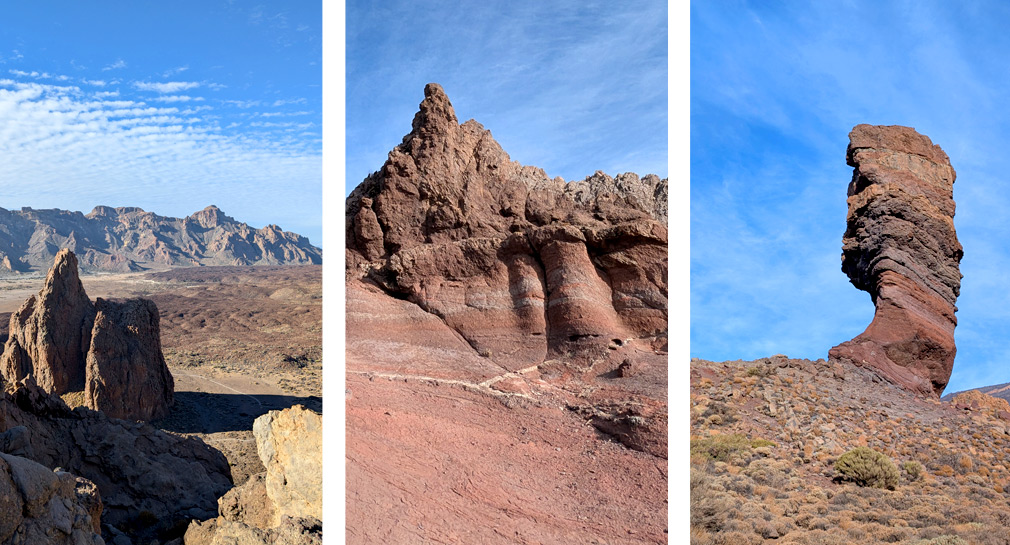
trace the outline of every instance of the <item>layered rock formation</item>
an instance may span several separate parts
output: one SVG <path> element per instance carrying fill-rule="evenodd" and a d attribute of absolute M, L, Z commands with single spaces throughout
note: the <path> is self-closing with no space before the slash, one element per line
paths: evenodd
<path fill-rule="evenodd" d="M 214 205 L 184 218 L 165 217 L 134 207 L 115 207 L 99 206 L 86 215 L 79 212 L 22 208 L 19 212 L 0 208 L 0 274 L 46 270 L 60 248 L 68 248 L 79 255 L 82 268 L 88 271 L 137 271 L 149 266 L 240 265 L 296 265 L 321 263 L 321 250 L 310 244 L 306 238 L 273 225 L 255 229 L 228 216 Z"/>
<path fill-rule="evenodd" d="M 960 286 L 959 263 L 963 254 L 953 223 L 955 204 L 952 197 L 952 188 L 956 175 L 946 154 L 927 137 L 908 127 L 857 125 L 851 132 L 846 161 L 855 169 L 849 187 L 847 228 L 843 240 L 842 268 L 856 287 L 869 292 L 876 307 L 873 321 L 862 334 L 831 349 L 828 357 L 848 359 L 859 365 L 869 366 L 896 384 L 930 395 L 940 395 L 949 380 L 955 355 L 954 337 L 956 302 Z"/>
<path fill-rule="evenodd" d="M 667 182 L 654 176 L 619 175 L 616 179 L 599 172 L 580 182 L 565 183 L 561 178 L 550 179 L 541 169 L 513 162 L 482 125 L 472 120 L 459 124 L 448 98 L 438 84 L 428 84 L 410 132 L 392 152 L 382 169 L 365 179 L 346 200 L 348 279 L 367 278 L 395 297 L 407 299 L 442 320 L 480 354 L 509 369 L 516 369 L 557 354 L 603 346 L 615 339 L 665 336 L 667 311 L 667 237 L 666 216 Z"/>
<path fill-rule="evenodd" d="M 219 516 L 215 519 L 191 524 L 185 535 L 186 545 L 224 545 L 229 544 L 258 545 L 314 545 L 322 543 L 322 416 L 299 405 L 280 411 L 271 411 L 256 419 L 254 426 L 258 454 L 266 469 L 265 473 L 252 476 L 246 484 L 231 490 L 219 500 Z"/>
<path fill-rule="evenodd" d="M 173 401 L 174 383 L 161 351 L 158 311 L 152 301 L 140 299 L 115 302 L 99 300 L 93 305 L 88 298 L 78 276 L 76 256 L 65 248 L 59 252 L 39 294 L 31 297 L 11 316 L 8 339 L 0 359 L 0 373 L 9 385 L 30 378 L 44 391 L 58 395 L 73 391 L 85 390 L 85 405 L 116 418 L 149 420 L 166 416 Z"/>

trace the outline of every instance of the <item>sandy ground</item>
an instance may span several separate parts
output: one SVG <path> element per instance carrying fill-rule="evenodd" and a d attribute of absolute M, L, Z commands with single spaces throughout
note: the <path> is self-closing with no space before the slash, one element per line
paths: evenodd
<path fill-rule="evenodd" d="M 269 411 L 301 404 L 321 413 L 321 267 L 209 267 L 147 273 L 84 275 L 81 280 L 90 298 L 146 297 L 155 301 L 160 311 L 163 351 L 175 381 L 175 405 L 169 417 L 153 423 L 166 431 L 198 436 L 227 455 L 236 485 L 245 482 L 249 475 L 263 471 L 251 429 L 255 418 Z M 0 279 L 0 340 L 6 340 L 9 314 L 43 286 L 44 277 Z M 64 397 L 73 403 L 74 393 Z"/>

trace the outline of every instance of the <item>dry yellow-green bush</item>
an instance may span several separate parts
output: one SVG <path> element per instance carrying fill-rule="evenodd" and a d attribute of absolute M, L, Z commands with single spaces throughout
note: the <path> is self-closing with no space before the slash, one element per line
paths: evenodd
<path fill-rule="evenodd" d="M 735 455 L 743 453 L 752 449 L 767 446 L 774 446 L 773 442 L 761 439 L 751 439 L 741 434 L 721 434 L 704 438 L 696 438 L 691 440 L 691 457 L 697 456 L 723 462 L 727 462 Z"/>
<path fill-rule="evenodd" d="M 909 481 L 916 481 L 922 479 L 923 467 L 919 462 L 913 461 L 907 461 L 902 464 L 902 467 Z"/>
<path fill-rule="evenodd" d="M 867 447 L 858 447 L 842 455 L 836 462 L 834 467 L 840 480 L 853 482 L 860 486 L 894 489 L 898 483 L 899 473 L 893 462 L 887 456 Z"/>

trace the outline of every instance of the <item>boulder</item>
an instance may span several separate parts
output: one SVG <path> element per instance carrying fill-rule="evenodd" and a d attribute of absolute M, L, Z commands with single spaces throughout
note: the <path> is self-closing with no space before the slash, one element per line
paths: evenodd
<path fill-rule="evenodd" d="M 322 518 L 322 416 L 300 405 L 280 411 L 270 411 L 254 420 L 253 430 L 259 456 L 266 470 L 265 485 L 267 495 L 273 503 L 274 517 L 271 526 L 279 524 L 282 516 Z"/>
<path fill-rule="evenodd" d="M 103 507 L 102 521 L 111 525 L 125 527 L 142 523 L 155 529 L 168 529 L 188 518 L 191 509 L 214 512 L 218 498 L 232 486 L 230 469 L 225 456 L 199 439 L 166 433 L 148 424 L 109 418 L 105 414 L 82 407 L 71 410 L 60 399 L 45 392 L 32 382 L 23 381 L 0 393 L 0 429 L 5 430 L 0 442 L 5 454 L 17 454 L 50 468 L 59 468 L 87 479 L 100 490 Z"/>
<path fill-rule="evenodd" d="M 101 498 L 94 484 L 87 480 L 63 471 L 53 471 L 29 459 L 0 453 L 0 543 L 43 545 L 63 545 L 104 544 L 99 532 L 102 509 Z"/>
<path fill-rule="evenodd" d="M 265 473 L 253 476 L 243 485 L 228 492 L 218 502 L 218 518 L 191 523 L 185 535 L 185 545 L 314 545 L 322 543 L 322 451 L 321 447 L 322 429 L 321 415 L 298 405 L 281 411 L 271 411 L 255 420 L 254 427 L 258 453 L 266 469 Z"/>
<path fill-rule="evenodd" d="M 955 209 L 952 190 L 956 175 L 946 154 L 927 137 L 908 127 L 857 125 L 850 134 L 846 162 L 855 169 L 849 187 L 847 228 L 843 240 L 842 269 L 856 287 L 869 292 L 875 305 L 874 319 L 862 334 L 831 349 L 829 358 L 843 358 L 870 368 L 896 384 L 928 395 L 939 396 L 949 380 L 956 351 L 954 341 L 956 302 L 960 286 L 959 263 L 964 252 L 956 236 L 953 220 Z"/>

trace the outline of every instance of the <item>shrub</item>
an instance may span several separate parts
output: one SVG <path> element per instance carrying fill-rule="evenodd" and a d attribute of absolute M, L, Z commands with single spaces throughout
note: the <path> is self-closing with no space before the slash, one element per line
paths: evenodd
<path fill-rule="evenodd" d="M 902 467 L 909 481 L 916 481 L 922 479 L 923 467 L 919 462 L 913 461 L 907 461 L 902 464 Z"/>
<path fill-rule="evenodd" d="M 712 437 L 691 439 L 691 455 L 723 462 L 728 462 L 732 456 L 754 449 L 765 446 L 774 446 L 773 442 L 761 439 L 752 440 L 741 434 L 719 434 Z"/>
<path fill-rule="evenodd" d="M 850 481 L 860 486 L 866 486 L 882 488 L 893 490 L 898 483 L 899 473 L 893 462 L 887 456 L 867 447 L 858 447 L 842 455 L 836 462 L 834 468 L 838 474 L 837 479 L 844 481 Z"/>
<path fill-rule="evenodd" d="M 919 540 L 913 545 L 968 545 L 967 541 L 960 537 L 955 535 L 943 535 L 927 540 Z"/>

